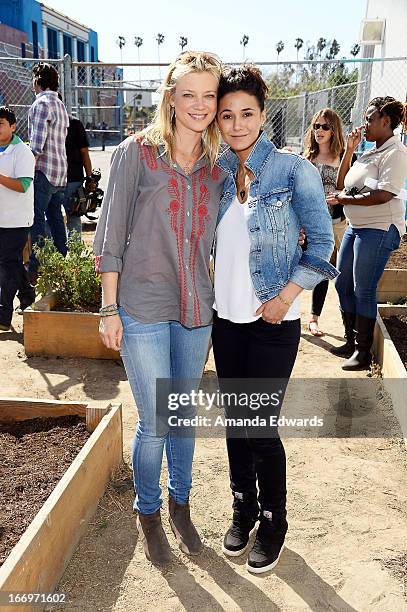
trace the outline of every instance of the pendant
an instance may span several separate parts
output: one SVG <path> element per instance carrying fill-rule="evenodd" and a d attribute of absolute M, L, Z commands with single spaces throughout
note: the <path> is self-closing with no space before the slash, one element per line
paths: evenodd
<path fill-rule="evenodd" d="M 241 190 L 239 193 L 242 200 L 244 199 L 246 191 L 245 190 Z"/>

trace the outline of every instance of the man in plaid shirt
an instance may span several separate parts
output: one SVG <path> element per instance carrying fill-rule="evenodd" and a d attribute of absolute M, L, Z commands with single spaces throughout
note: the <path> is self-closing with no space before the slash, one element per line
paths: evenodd
<path fill-rule="evenodd" d="M 32 243 L 41 246 L 44 237 L 48 235 L 47 222 L 56 248 L 65 256 L 67 252 L 66 233 L 61 207 L 64 197 L 64 191 L 67 180 L 67 163 L 65 143 L 69 120 L 67 112 L 62 101 L 58 99 L 58 92 L 59 76 L 57 71 L 52 65 L 41 62 L 33 67 L 33 87 L 36 94 L 36 99 L 29 111 L 28 122 L 30 141 L 30 147 L 36 159 L 36 167 L 34 183 L 34 221 L 31 231 Z M 33 252 L 30 257 L 28 272 L 31 284 L 36 284 L 39 263 Z"/>

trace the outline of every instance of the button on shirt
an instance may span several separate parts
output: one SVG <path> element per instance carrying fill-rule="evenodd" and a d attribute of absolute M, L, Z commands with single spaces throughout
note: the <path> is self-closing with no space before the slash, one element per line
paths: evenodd
<path fill-rule="evenodd" d="M 381 147 L 371 149 L 362 155 L 352 166 L 345 177 L 344 185 L 346 190 L 356 187 L 360 193 L 370 192 L 371 187 L 365 185 L 367 179 L 377 181 L 376 190 L 384 190 L 397 195 L 404 186 L 407 175 L 407 147 L 395 136 L 391 136 Z M 395 225 L 402 236 L 405 231 L 405 210 L 404 203 L 401 199 L 394 197 L 390 201 L 381 204 L 365 206 L 357 205 L 345 205 L 344 211 L 352 226 L 356 228 L 368 228 L 379 229 L 387 231 L 391 224 Z"/>
<path fill-rule="evenodd" d="M 140 142 L 140 138 L 132 136 L 119 145 L 113 155 L 109 179 L 94 243 L 99 272 L 119 271 L 118 300 L 121 306 L 138 321 L 145 323 L 175 320 L 190 328 L 210 324 L 212 316 L 213 291 L 209 273 L 209 260 L 225 174 L 216 166 L 211 170 L 206 157 L 199 160 L 189 176 L 176 164 L 170 162 L 163 150 Z"/>
<path fill-rule="evenodd" d="M 65 143 L 69 122 L 69 118 L 63 102 L 59 100 L 57 92 L 48 90 L 39 93 L 29 111 L 28 120 L 28 126 L 30 142 L 30 147 L 36 158 L 36 170 L 42 172 L 53 186 L 65 186 L 67 181 L 67 160 L 65 148 Z"/>

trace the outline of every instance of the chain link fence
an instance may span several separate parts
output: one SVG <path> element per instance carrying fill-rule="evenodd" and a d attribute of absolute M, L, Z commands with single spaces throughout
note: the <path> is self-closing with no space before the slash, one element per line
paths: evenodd
<path fill-rule="evenodd" d="M 325 107 L 333 108 L 342 118 L 345 132 L 362 123 L 364 111 L 369 100 L 376 96 L 390 95 L 405 102 L 407 91 L 407 58 L 302 61 L 288 63 L 270 62 L 257 63 L 269 85 L 269 97 L 267 103 L 267 118 L 265 129 L 277 147 L 288 146 L 298 153 L 302 150 L 304 137 L 314 113 Z M 50 60 L 59 71 L 62 95 L 69 112 L 81 119 L 87 129 L 91 145 L 117 144 L 129 133 L 142 129 L 150 120 L 156 98 L 156 92 L 167 69 L 167 64 L 118 64 L 73 62 L 69 56 L 61 60 Z M 0 57 L 0 103 L 12 107 L 18 118 L 18 130 L 23 138 L 27 137 L 27 112 L 34 99 L 31 80 L 32 67 L 39 59 L 8 57 Z"/>

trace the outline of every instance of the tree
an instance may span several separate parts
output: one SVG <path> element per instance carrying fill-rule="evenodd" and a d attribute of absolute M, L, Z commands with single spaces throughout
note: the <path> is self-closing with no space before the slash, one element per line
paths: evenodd
<path fill-rule="evenodd" d="M 299 53 L 300 49 L 304 46 L 303 45 L 304 42 L 302 38 L 296 38 L 294 47 L 295 46 L 297 56 L 297 60 L 298 62 Z"/>
<path fill-rule="evenodd" d="M 326 45 L 327 42 L 325 38 L 320 37 L 317 42 L 317 43 L 316 47 L 319 55 L 320 60 L 322 56 L 322 51 L 325 49 Z"/>
<path fill-rule="evenodd" d="M 187 37 L 183 36 L 180 36 L 179 40 L 179 44 L 181 47 L 181 51 L 183 52 L 184 47 L 188 44 L 188 40 Z"/>
<path fill-rule="evenodd" d="M 245 53 L 246 47 L 249 41 L 249 37 L 245 34 L 242 38 L 240 42 L 243 46 L 243 61 L 245 61 Z"/>
<path fill-rule="evenodd" d="M 340 50 L 340 46 L 336 39 L 333 39 L 328 53 L 327 52 L 326 58 L 330 60 L 335 59 L 335 58 L 338 54 Z"/>
<path fill-rule="evenodd" d="M 350 52 L 353 57 L 356 57 L 359 53 L 361 48 L 360 44 L 356 43 L 352 46 Z"/>
<path fill-rule="evenodd" d="M 122 53 L 122 48 L 125 46 L 126 42 L 125 38 L 122 36 L 118 36 L 117 41 L 116 39 L 116 44 L 119 46 L 121 59 L 121 63 L 123 62 Z"/>
<path fill-rule="evenodd" d="M 141 76 L 140 57 L 140 47 L 141 47 L 143 43 L 143 39 L 141 37 L 137 36 L 135 36 L 134 43 L 137 48 L 138 55 L 139 71 L 139 83 L 141 86 Z"/>
<path fill-rule="evenodd" d="M 158 62 L 160 65 L 160 46 L 164 41 L 165 37 L 163 34 L 159 33 L 158 33 L 156 37 L 156 39 L 158 47 Z M 161 66 L 159 66 L 159 77 L 161 81 Z"/>
<path fill-rule="evenodd" d="M 277 56 L 277 61 L 279 60 L 279 56 L 280 54 L 283 50 L 285 45 L 284 45 L 283 41 L 280 40 L 277 44 L 276 46 Z"/>

